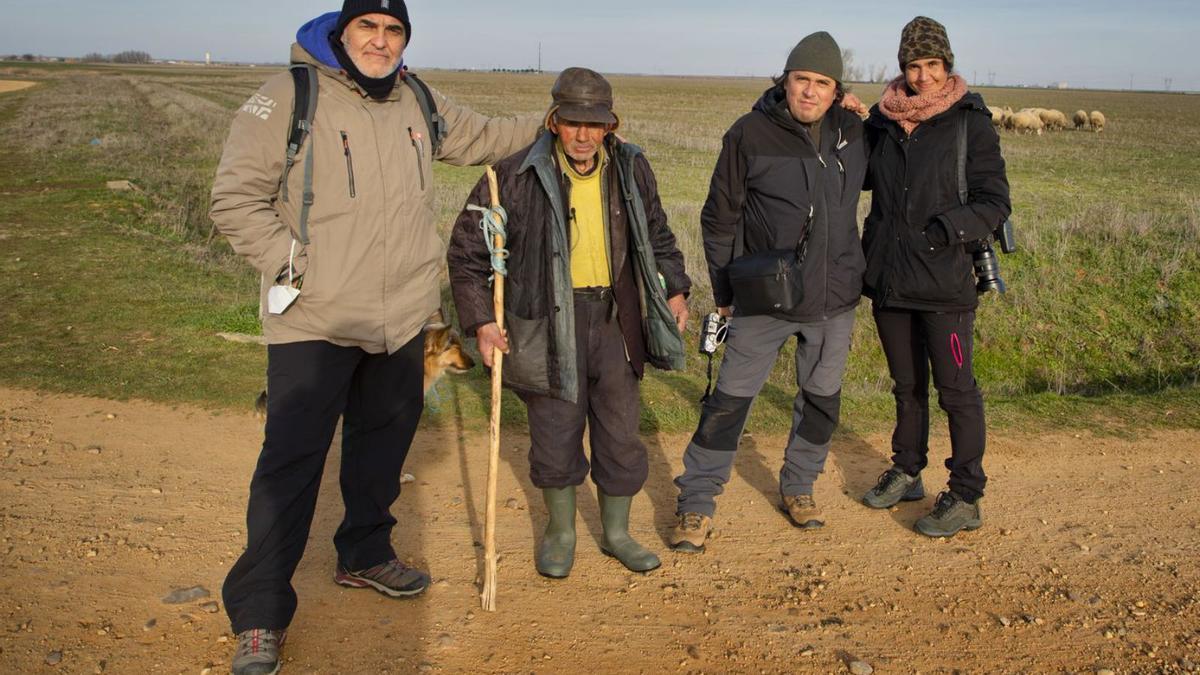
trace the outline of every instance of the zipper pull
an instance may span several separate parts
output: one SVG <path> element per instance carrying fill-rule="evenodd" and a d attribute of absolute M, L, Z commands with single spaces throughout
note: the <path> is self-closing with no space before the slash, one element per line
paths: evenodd
<path fill-rule="evenodd" d="M 348 134 L 344 131 L 339 131 L 343 143 L 344 153 L 345 156 L 349 157 L 351 153 L 350 148 L 348 142 Z"/>
<path fill-rule="evenodd" d="M 827 168 L 827 164 L 820 153 L 818 153 L 818 159 L 821 163 L 822 167 Z"/>

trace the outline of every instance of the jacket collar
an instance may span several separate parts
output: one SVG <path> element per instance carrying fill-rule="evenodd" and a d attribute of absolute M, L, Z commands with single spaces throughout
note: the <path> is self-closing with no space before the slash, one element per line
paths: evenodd
<path fill-rule="evenodd" d="M 320 74 L 328 76 L 363 98 L 374 101 L 358 84 L 336 65 L 330 65 L 308 51 L 301 43 L 297 42 L 291 46 L 291 63 L 302 63 L 314 66 Z M 400 99 L 403 90 L 408 86 L 404 80 L 406 73 L 403 69 L 396 80 L 396 84 L 386 99 L 377 102 L 395 101 Z"/>
<path fill-rule="evenodd" d="M 522 173 L 531 168 L 549 173 L 546 175 L 553 175 L 557 170 L 554 158 L 555 148 L 555 135 L 546 131 L 540 135 L 531 147 L 516 173 Z M 611 135 L 605 141 L 611 159 L 616 162 L 627 163 L 642 152 L 641 148 L 634 144 L 621 142 Z"/>

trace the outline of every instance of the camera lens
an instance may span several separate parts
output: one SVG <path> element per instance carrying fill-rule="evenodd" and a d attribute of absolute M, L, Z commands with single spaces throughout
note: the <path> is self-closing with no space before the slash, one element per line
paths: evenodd
<path fill-rule="evenodd" d="M 1006 287 L 1000 276 L 999 263 L 996 255 L 991 246 L 986 246 L 972 253 L 972 261 L 977 281 L 976 292 L 982 294 L 992 290 L 1002 293 L 1006 293 Z"/>

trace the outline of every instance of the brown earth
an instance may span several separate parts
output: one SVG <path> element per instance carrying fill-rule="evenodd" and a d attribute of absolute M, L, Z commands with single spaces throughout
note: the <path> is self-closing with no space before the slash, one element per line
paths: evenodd
<path fill-rule="evenodd" d="M 35 86 L 36 82 L 5 80 L 0 80 L 0 94 L 17 91 Z"/>
<path fill-rule="evenodd" d="M 718 533 L 703 555 L 673 554 L 661 542 L 673 515 L 673 476 L 686 437 L 652 437 L 649 488 L 634 502 L 638 536 L 661 552 L 665 566 L 645 576 L 628 573 L 597 551 L 598 515 L 592 486 L 583 500 L 577 567 L 567 581 L 544 580 L 533 571 L 532 548 L 544 521 L 539 495 L 528 483 L 523 436 L 503 439 L 498 532 L 502 555 L 497 613 L 480 611 L 476 581 L 480 569 L 486 436 L 428 427 L 419 434 L 407 470 L 417 476 L 394 507 L 401 523 L 393 536 L 398 549 L 429 568 L 436 583 L 424 597 L 399 601 L 333 584 L 331 535 L 341 514 L 332 452 L 308 554 L 295 577 L 302 601 L 287 643 L 285 672 L 592 672 L 836 672 L 865 661 L 877 672 L 1177 672 L 1200 664 L 1200 506 L 1196 494 L 1200 431 L 1146 433 L 1135 439 L 997 434 L 991 442 L 985 528 L 947 540 L 928 540 L 910 529 L 933 498 L 889 512 L 870 511 L 855 500 L 886 466 L 887 436 L 840 435 L 816 495 L 830 521 L 822 531 L 793 530 L 776 507 L 776 473 L 781 437 L 758 435 L 746 439 L 718 515 Z M 219 602 L 221 580 L 243 545 L 244 504 L 262 428 L 253 415 L 0 390 L 0 672 L 227 672 L 234 644 Z M 199 585 L 213 596 L 174 606 L 162 601 L 171 590 Z M 947 443 L 936 433 L 927 486 L 939 482 Z"/>

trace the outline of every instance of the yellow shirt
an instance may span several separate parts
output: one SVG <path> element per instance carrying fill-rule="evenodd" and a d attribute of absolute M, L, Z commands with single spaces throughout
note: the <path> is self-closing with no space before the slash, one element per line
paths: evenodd
<path fill-rule="evenodd" d="M 577 172 L 563 151 L 560 143 L 555 143 L 560 165 L 570 182 L 568 222 L 570 240 L 572 284 L 574 288 L 611 286 L 611 278 L 601 177 L 608 159 L 602 146 L 598 152 L 597 165 L 586 177 Z"/>

